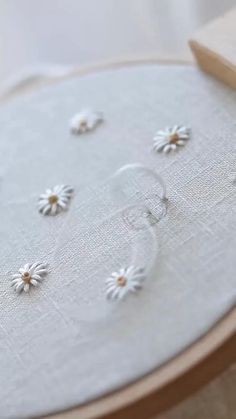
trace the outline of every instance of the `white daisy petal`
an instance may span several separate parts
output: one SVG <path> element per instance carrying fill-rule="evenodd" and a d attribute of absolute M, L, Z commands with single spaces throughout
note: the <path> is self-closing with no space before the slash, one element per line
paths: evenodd
<path fill-rule="evenodd" d="M 16 292 L 20 293 L 24 287 L 24 283 L 22 283 L 18 284 L 15 288 Z"/>
<path fill-rule="evenodd" d="M 91 119 L 92 120 L 88 120 L 87 123 L 87 129 L 84 130 L 84 132 L 87 130 L 92 130 L 95 125 L 95 121 Z"/>
<path fill-rule="evenodd" d="M 166 138 L 165 137 L 163 138 L 164 137 L 159 138 L 155 138 L 154 136 L 154 143 L 157 145 L 166 144 Z"/>
<path fill-rule="evenodd" d="M 62 189 L 63 191 L 64 185 L 56 185 L 53 189 L 53 193 L 57 194 L 61 193 Z"/>
<path fill-rule="evenodd" d="M 43 215 L 46 215 L 50 213 L 51 208 L 50 204 L 47 204 L 42 210 Z"/>
<path fill-rule="evenodd" d="M 170 128 L 170 132 L 173 134 L 176 134 L 174 133 L 178 132 L 178 125 L 176 125 L 172 128 Z"/>
<path fill-rule="evenodd" d="M 188 133 L 189 134 L 190 133 L 190 129 L 187 127 L 183 126 L 179 126 L 178 128 L 178 132 L 181 133 L 185 133 L 183 134 Z"/>
<path fill-rule="evenodd" d="M 110 300 L 114 299 L 113 298 L 114 289 L 110 289 L 106 291 L 106 298 Z"/>
<path fill-rule="evenodd" d="M 114 287 L 109 288 L 106 292 L 106 295 L 108 299 L 112 297 L 113 294 L 115 289 L 117 288 Z"/>
<path fill-rule="evenodd" d="M 31 279 L 30 283 L 34 286 L 38 286 L 39 284 L 37 280 L 33 279 Z"/>
<path fill-rule="evenodd" d="M 69 198 L 70 200 L 71 196 L 65 194 L 61 194 L 59 198 L 61 200 L 67 205 L 69 201 Z"/>
<path fill-rule="evenodd" d="M 107 285 L 112 284 L 116 283 L 115 282 L 115 278 L 109 277 L 111 278 L 107 278 L 105 281 L 105 282 Z"/>
<path fill-rule="evenodd" d="M 162 151 L 164 149 L 165 145 L 160 145 L 158 146 L 157 146 L 153 149 L 157 151 Z"/>
<path fill-rule="evenodd" d="M 14 279 L 12 280 L 11 281 L 11 285 L 13 286 L 20 283 L 21 281 L 21 279 Z"/>
<path fill-rule="evenodd" d="M 39 195 L 38 203 L 41 204 L 45 203 L 45 205 L 48 201 L 48 195 L 44 197 L 40 196 Z"/>
<path fill-rule="evenodd" d="M 39 271 L 47 272 L 48 265 L 47 264 L 43 264 L 39 263 L 38 266 L 36 266 L 33 273 L 37 273 L 37 275 Z"/>
<path fill-rule="evenodd" d="M 112 291 L 110 290 L 116 289 L 116 285 L 114 282 L 113 284 L 109 284 L 107 287 L 107 292 Z"/>
<path fill-rule="evenodd" d="M 163 130 L 158 131 L 156 135 L 161 137 L 162 138 L 166 136 L 166 131 L 167 129 L 168 131 L 168 127 L 166 130 Z"/>
<path fill-rule="evenodd" d="M 153 148 L 155 151 L 160 151 L 164 148 L 166 144 L 155 144 L 154 143 Z"/>
<path fill-rule="evenodd" d="M 28 263 L 24 265 L 24 271 L 27 272 L 29 271 L 30 265 L 29 263 Z"/>
<path fill-rule="evenodd" d="M 125 272 L 126 276 L 133 273 L 135 268 L 132 266 L 131 266 L 127 268 Z"/>
<path fill-rule="evenodd" d="M 35 271 L 34 272 L 38 274 L 39 271 L 43 271 L 43 273 L 46 273 L 47 271 L 48 266 L 47 264 L 43 264 L 39 263 L 38 266 L 35 267 Z"/>
<path fill-rule="evenodd" d="M 62 190 L 61 188 L 60 194 L 66 194 L 70 196 L 72 196 L 70 195 L 74 192 L 74 188 L 72 186 L 68 185 L 63 185 Z"/>
<path fill-rule="evenodd" d="M 126 296 L 128 292 L 129 292 L 127 288 L 121 288 L 123 289 L 116 290 L 114 293 L 114 299 L 121 300 Z"/>
<path fill-rule="evenodd" d="M 142 284 L 138 281 L 133 281 L 132 284 L 132 289 L 137 290 L 142 288 Z"/>
<path fill-rule="evenodd" d="M 140 283 L 144 280 L 145 277 L 143 273 L 139 273 L 141 274 L 137 274 L 133 276 L 133 281 Z"/>
<path fill-rule="evenodd" d="M 144 268 L 138 267 L 140 268 L 134 268 L 133 273 L 133 277 L 139 276 L 143 276 L 145 271 Z"/>
<path fill-rule="evenodd" d="M 46 192 L 45 194 L 41 194 L 39 197 L 40 200 L 47 200 L 48 196 L 48 195 Z"/>
<path fill-rule="evenodd" d="M 38 208 L 39 212 L 42 212 L 47 205 L 48 205 L 48 201 L 44 201 L 46 200 L 42 201 L 39 201 L 38 204 Z"/>
<path fill-rule="evenodd" d="M 44 263 L 38 262 L 36 268 L 34 269 L 39 269 L 43 268 L 43 269 L 47 268 L 48 264 L 47 266 L 47 263 Z"/>
<path fill-rule="evenodd" d="M 67 196 L 63 194 L 61 194 L 59 200 L 63 201 L 65 204 L 68 204 L 69 200 L 71 197 L 69 196 Z"/>
<path fill-rule="evenodd" d="M 119 288 L 115 288 L 113 291 L 112 298 L 115 299 L 119 298 L 120 290 Z"/>
<path fill-rule="evenodd" d="M 176 144 L 179 146 L 184 146 L 185 145 L 185 141 L 183 140 L 178 140 Z"/>
<path fill-rule="evenodd" d="M 125 268 L 121 268 L 119 274 L 118 272 L 119 276 L 126 274 L 124 273 L 126 273 L 126 269 Z"/>
<path fill-rule="evenodd" d="M 51 214 L 54 215 L 57 213 L 58 206 L 56 205 L 58 204 L 52 204 L 51 209 Z"/>
<path fill-rule="evenodd" d="M 67 206 L 66 202 L 64 202 L 61 198 L 58 202 L 58 204 L 62 209 L 66 209 Z"/>
<path fill-rule="evenodd" d="M 43 276 L 47 274 L 47 270 L 41 269 L 43 270 L 38 270 L 37 273 L 37 275 Z"/>
<path fill-rule="evenodd" d="M 12 280 L 19 279 L 21 278 L 21 274 L 19 273 L 12 275 Z"/>
<path fill-rule="evenodd" d="M 39 275 L 37 274 L 33 274 L 32 277 L 32 279 L 37 281 L 40 282 L 44 279 Z"/>
<path fill-rule="evenodd" d="M 169 144 L 167 144 L 164 148 L 164 153 L 168 153 L 171 149 L 171 145 Z"/>
<path fill-rule="evenodd" d="M 42 264 L 38 262 L 35 263 L 30 266 L 30 271 L 29 269 L 30 274 L 32 274 L 42 266 Z"/>
<path fill-rule="evenodd" d="M 27 282 L 25 285 L 24 283 L 24 291 L 27 292 L 29 291 L 30 286 Z"/>

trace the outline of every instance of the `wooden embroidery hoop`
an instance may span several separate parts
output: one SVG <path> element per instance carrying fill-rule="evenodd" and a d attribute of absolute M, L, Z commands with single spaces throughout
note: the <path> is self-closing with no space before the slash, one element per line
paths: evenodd
<path fill-rule="evenodd" d="M 54 419 L 74 419 L 78 418 L 83 419 L 101 418 L 108 419 L 146 419 L 154 415 L 162 412 L 188 397 L 222 372 L 236 360 L 236 308 L 234 308 L 207 333 L 178 355 L 156 370 L 133 383 L 117 391 L 93 401 L 87 404 L 50 417 Z"/>
<path fill-rule="evenodd" d="M 53 419 L 90 419 L 94 418 L 113 419 L 146 419 L 167 409 L 189 396 L 219 374 L 236 361 L 236 307 L 234 307 L 204 335 L 176 356 L 160 367 L 131 384 L 118 390 L 83 405 L 62 412 L 47 416 Z M 108 69 L 123 67 L 127 65 L 154 64 L 192 64 L 188 62 L 172 60 L 164 60 L 150 57 L 143 60 L 133 60 L 127 59 L 116 62 L 102 64 L 80 68 L 61 78 L 43 80 L 43 86 L 55 83 L 63 79 L 74 77 Z M 4 102 L 19 94 L 34 90 L 38 86 L 34 84 L 16 90 L 4 96 L 1 101 Z"/>

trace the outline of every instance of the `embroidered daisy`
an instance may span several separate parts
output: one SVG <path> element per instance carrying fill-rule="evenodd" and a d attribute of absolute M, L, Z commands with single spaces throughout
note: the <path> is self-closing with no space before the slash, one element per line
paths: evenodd
<path fill-rule="evenodd" d="M 58 185 L 51 189 L 47 189 L 45 193 L 40 195 L 38 203 L 38 207 L 39 211 L 40 212 L 44 215 L 55 215 L 62 210 L 66 209 L 68 205 L 73 193 L 73 189 L 71 186 L 65 185 Z"/>
<path fill-rule="evenodd" d="M 14 288 L 15 291 L 19 293 L 23 290 L 26 292 L 30 291 L 29 290 L 31 285 L 34 286 L 38 286 L 40 282 L 44 279 L 44 277 L 48 272 L 46 268 L 46 265 L 41 263 L 36 263 L 32 264 L 26 263 L 23 268 L 20 268 L 17 274 L 13 275 L 11 280 L 11 284 Z"/>
<path fill-rule="evenodd" d="M 71 119 L 70 124 L 70 128 L 72 133 L 77 134 L 81 134 L 94 129 L 99 123 L 103 121 L 103 118 L 101 113 L 89 109 L 85 109 L 78 113 Z"/>
<path fill-rule="evenodd" d="M 167 153 L 172 150 L 176 150 L 177 147 L 185 145 L 186 141 L 190 138 L 190 129 L 184 126 L 178 126 L 176 125 L 172 128 L 166 128 L 165 130 L 161 130 L 157 132 L 153 140 L 154 142 L 153 147 L 154 151 Z"/>
<path fill-rule="evenodd" d="M 117 272 L 112 273 L 110 277 L 106 281 L 107 288 L 106 293 L 107 298 L 112 300 L 121 299 L 131 292 L 135 292 L 141 288 L 141 284 L 145 278 L 144 270 L 141 268 L 130 266 L 131 267 L 121 269 Z"/>

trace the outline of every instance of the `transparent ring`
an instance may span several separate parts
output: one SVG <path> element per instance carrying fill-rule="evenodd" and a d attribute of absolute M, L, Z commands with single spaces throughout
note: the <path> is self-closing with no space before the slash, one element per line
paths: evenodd
<path fill-rule="evenodd" d="M 166 196 L 166 186 L 161 176 L 151 169 L 137 163 L 135 164 L 129 164 L 122 167 L 116 171 L 112 178 L 116 180 L 115 185 L 115 192 L 119 195 L 119 199 L 125 199 L 129 201 L 129 196 L 126 195 L 124 191 L 123 184 L 121 181 L 122 177 L 121 175 L 126 172 L 142 172 L 153 178 L 160 188 L 160 192 L 150 193 L 142 197 L 142 201 L 132 204 L 128 203 L 122 211 L 124 221 L 126 225 L 137 230 L 141 230 L 157 224 L 160 220 L 166 216 L 167 212 L 167 206 L 168 200 Z"/>

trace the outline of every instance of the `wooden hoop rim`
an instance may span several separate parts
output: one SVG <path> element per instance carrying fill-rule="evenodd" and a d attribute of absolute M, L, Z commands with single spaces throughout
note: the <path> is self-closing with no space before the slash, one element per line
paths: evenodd
<path fill-rule="evenodd" d="M 121 389 L 99 398 L 79 407 L 70 409 L 55 416 L 49 416 L 53 419 L 78 419 L 93 419 L 97 418 L 110 419 L 147 419 L 170 408 L 181 401 L 188 397 L 222 372 L 236 361 L 236 306 L 211 329 L 211 330 L 165 364 L 131 384 Z"/>

